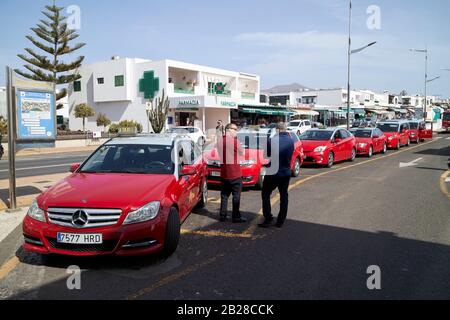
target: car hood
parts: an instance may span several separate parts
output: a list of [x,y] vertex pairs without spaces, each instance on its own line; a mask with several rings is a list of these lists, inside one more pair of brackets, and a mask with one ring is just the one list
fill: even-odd
[[304,140],[300,141],[302,142],[304,152],[310,152],[314,151],[314,149],[320,146],[329,146],[329,141],[327,140],[316,141],[315,139],[314,141],[308,140]]
[[70,176],[62,180],[42,194],[39,198],[39,203],[45,210],[49,207],[66,207],[89,208],[119,208],[125,211],[134,210],[152,201],[162,201],[170,184],[176,183],[174,175],[153,175],[125,174],[110,174],[75,173]]

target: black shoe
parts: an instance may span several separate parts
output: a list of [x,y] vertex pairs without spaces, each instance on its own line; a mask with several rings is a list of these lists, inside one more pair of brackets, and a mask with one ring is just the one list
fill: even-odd
[[269,228],[273,226],[271,225],[273,225],[271,220],[266,220],[262,223],[258,224],[258,227],[263,228]]
[[232,221],[234,223],[243,223],[247,222],[247,219],[242,217],[240,218],[233,218]]
[[226,222],[227,220],[227,218],[222,216],[221,216],[219,220],[221,222]]
[[281,224],[277,223],[276,226],[276,227],[281,229],[283,226],[283,224]]

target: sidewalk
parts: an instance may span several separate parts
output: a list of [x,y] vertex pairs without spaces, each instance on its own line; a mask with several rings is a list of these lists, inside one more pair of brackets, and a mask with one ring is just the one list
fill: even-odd
[[27,213],[28,207],[24,207],[26,208],[22,208],[19,212],[9,213],[3,212],[5,211],[0,211],[0,243],[13,231],[21,224],[23,219]]
[[[85,146],[83,147],[79,147],[57,148],[47,148],[27,149],[19,150],[16,154],[16,156],[30,156],[34,155],[53,154],[65,153],[78,152],[85,152],[97,150],[98,146]],[[5,153],[2,159],[3,160],[7,160],[8,158],[8,154],[6,150]]]

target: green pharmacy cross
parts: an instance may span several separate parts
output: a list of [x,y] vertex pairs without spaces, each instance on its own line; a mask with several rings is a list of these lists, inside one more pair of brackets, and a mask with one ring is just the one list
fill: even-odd
[[139,91],[144,93],[144,98],[147,99],[154,99],[159,90],[159,78],[155,78],[154,73],[154,71],[145,71],[143,79],[139,79]]
[[225,85],[222,83],[220,82],[215,84],[214,90],[216,94],[223,94],[225,89]]

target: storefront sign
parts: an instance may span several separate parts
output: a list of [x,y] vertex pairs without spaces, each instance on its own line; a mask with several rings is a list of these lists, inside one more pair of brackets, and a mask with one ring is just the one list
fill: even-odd
[[178,106],[181,107],[185,107],[198,106],[200,105],[200,101],[196,99],[191,99],[193,100],[182,100],[178,101]]
[[225,101],[221,101],[221,105],[224,106],[229,107],[233,107],[233,108],[237,107],[237,104],[234,102]]

